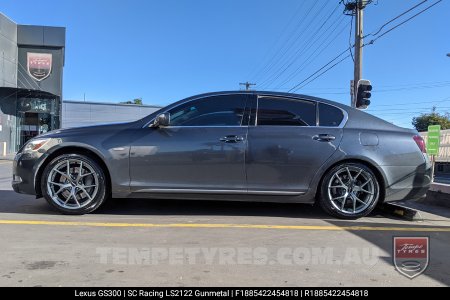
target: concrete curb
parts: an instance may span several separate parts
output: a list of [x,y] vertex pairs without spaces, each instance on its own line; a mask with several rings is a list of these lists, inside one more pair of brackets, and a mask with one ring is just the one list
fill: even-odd
[[8,155],[4,156],[0,156],[0,161],[13,161],[15,156],[16,155]]
[[418,201],[420,203],[427,204],[449,208],[450,208],[450,185],[448,184],[434,183],[433,182],[427,194],[426,198],[422,199]]
[[443,193],[450,194],[450,184],[434,183],[433,182],[430,188],[430,191],[435,192],[439,192]]

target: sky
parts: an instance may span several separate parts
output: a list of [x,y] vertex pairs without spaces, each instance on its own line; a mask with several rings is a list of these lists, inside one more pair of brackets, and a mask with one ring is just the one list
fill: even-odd
[[[239,82],[250,81],[256,83],[255,89],[287,91],[303,81],[348,48],[355,35],[350,36],[351,17],[343,14],[343,5],[336,0],[119,0],[1,0],[0,11],[19,24],[58,26],[66,27],[66,52],[63,93],[64,100],[117,102],[140,98],[148,105],[165,105],[189,96],[205,92],[241,89]],[[450,112],[450,57],[445,55],[450,52],[450,0],[444,0],[437,5],[363,48],[363,78],[371,81],[374,88],[368,112],[401,126],[411,127],[411,117],[431,111],[434,105],[439,113]],[[353,77],[353,60],[349,57],[319,77],[296,92],[325,98],[346,104],[350,103],[350,81]],[[364,9],[364,34],[373,34],[385,23],[423,0],[376,0]],[[439,0],[429,0],[410,13],[383,28],[382,32]],[[364,42],[375,38],[369,35]]]

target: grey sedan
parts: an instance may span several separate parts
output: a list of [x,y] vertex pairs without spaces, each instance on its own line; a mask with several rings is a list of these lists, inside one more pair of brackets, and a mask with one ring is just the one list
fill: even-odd
[[135,198],[184,199],[310,203],[318,202],[327,213],[340,218],[356,218],[368,215],[378,204],[389,201],[422,198],[429,188],[431,167],[422,139],[415,130],[401,128],[366,113],[335,102],[303,95],[266,92],[244,92],[240,91],[203,94],[178,101],[136,122],[56,130],[30,140],[16,155],[13,170],[13,187],[16,192],[43,196],[52,207],[65,214],[83,214],[93,212],[109,198]]

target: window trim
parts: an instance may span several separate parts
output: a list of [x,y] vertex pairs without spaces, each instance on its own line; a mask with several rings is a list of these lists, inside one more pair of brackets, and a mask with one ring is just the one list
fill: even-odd
[[[237,95],[245,95],[248,97],[247,102],[250,106],[249,114],[251,117],[251,99],[253,96],[256,101],[256,112],[257,112],[259,107],[259,101],[258,101],[260,97],[265,97],[280,98],[306,101],[326,104],[341,110],[344,115],[342,122],[337,126],[318,126],[318,123],[316,121],[316,126],[302,126],[300,128],[306,128],[310,127],[315,128],[338,128],[342,129],[347,123],[349,117],[347,111],[333,104],[325,102],[318,100],[306,99],[298,97],[293,96],[279,95],[275,95],[252,93],[227,92],[223,93],[219,93],[211,95],[206,95],[200,96],[184,101],[178,105],[172,107],[169,105],[163,110],[159,114],[168,112],[169,110],[189,102],[196,100],[214,97],[218,96]],[[227,127],[235,128],[250,127],[250,126],[255,127],[257,126],[257,113],[256,114],[255,119],[255,124],[250,124],[250,121],[247,125],[235,126],[168,126],[167,128],[207,127],[212,128],[216,127],[220,128]],[[143,125],[142,128],[148,128],[150,124],[154,122],[155,117],[148,122]],[[284,127],[294,127],[299,128],[300,126],[283,126]],[[319,105],[316,105],[316,115],[317,113]],[[251,118],[249,116],[249,122]],[[246,104],[246,109],[248,106]]]
[[[260,126],[273,126],[282,127],[305,128],[338,128],[342,129],[346,124],[348,120],[348,112],[345,110],[335,105],[325,102],[318,100],[314,100],[297,97],[293,97],[278,95],[257,95],[256,104],[256,110],[255,123],[251,125],[255,127]],[[257,125],[257,121],[259,105],[259,98],[277,98],[286,99],[299,100],[307,102],[311,102],[315,103],[316,111],[316,126],[295,126],[287,125],[289,126],[283,125]],[[319,114],[319,105],[320,103],[334,107],[340,110],[343,114],[343,118],[341,122],[338,126],[319,126],[320,122],[318,114]]]
[[[163,110],[159,114],[167,113],[169,111],[180,106],[197,100],[221,96],[240,95],[247,95],[246,105],[244,107],[244,113],[241,121],[241,125],[226,125],[202,126],[198,125],[188,126],[167,126],[164,128],[221,128],[235,128],[248,127],[250,124],[244,125],[242,124],[245,114],[246,109],[248,105],[251,94],[247,93],[219,93],[221,94],[207,95],[201,96],[184,101],[176,106],[169,105]],[[156,117],[144,124],[143,128],[149,128],[154,121]]]

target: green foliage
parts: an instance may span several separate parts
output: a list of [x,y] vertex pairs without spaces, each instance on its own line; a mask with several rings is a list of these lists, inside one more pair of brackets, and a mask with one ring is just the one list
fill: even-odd
[[441,125],[441,130],[450,129],[450,115],[449,113],[443,114],[436,113],[433,108],[433,112],[431,113],[426,114],[422,114],[418,117],[414,117],[412,121],[412,125],[416,128],[417,131],[422,132],[427,131],[429,125]]
[[142,98],[135,98],[135,99],[123,102],[119,102],[122,104],[130,104],[139,105],[143,105],[143,103]]

